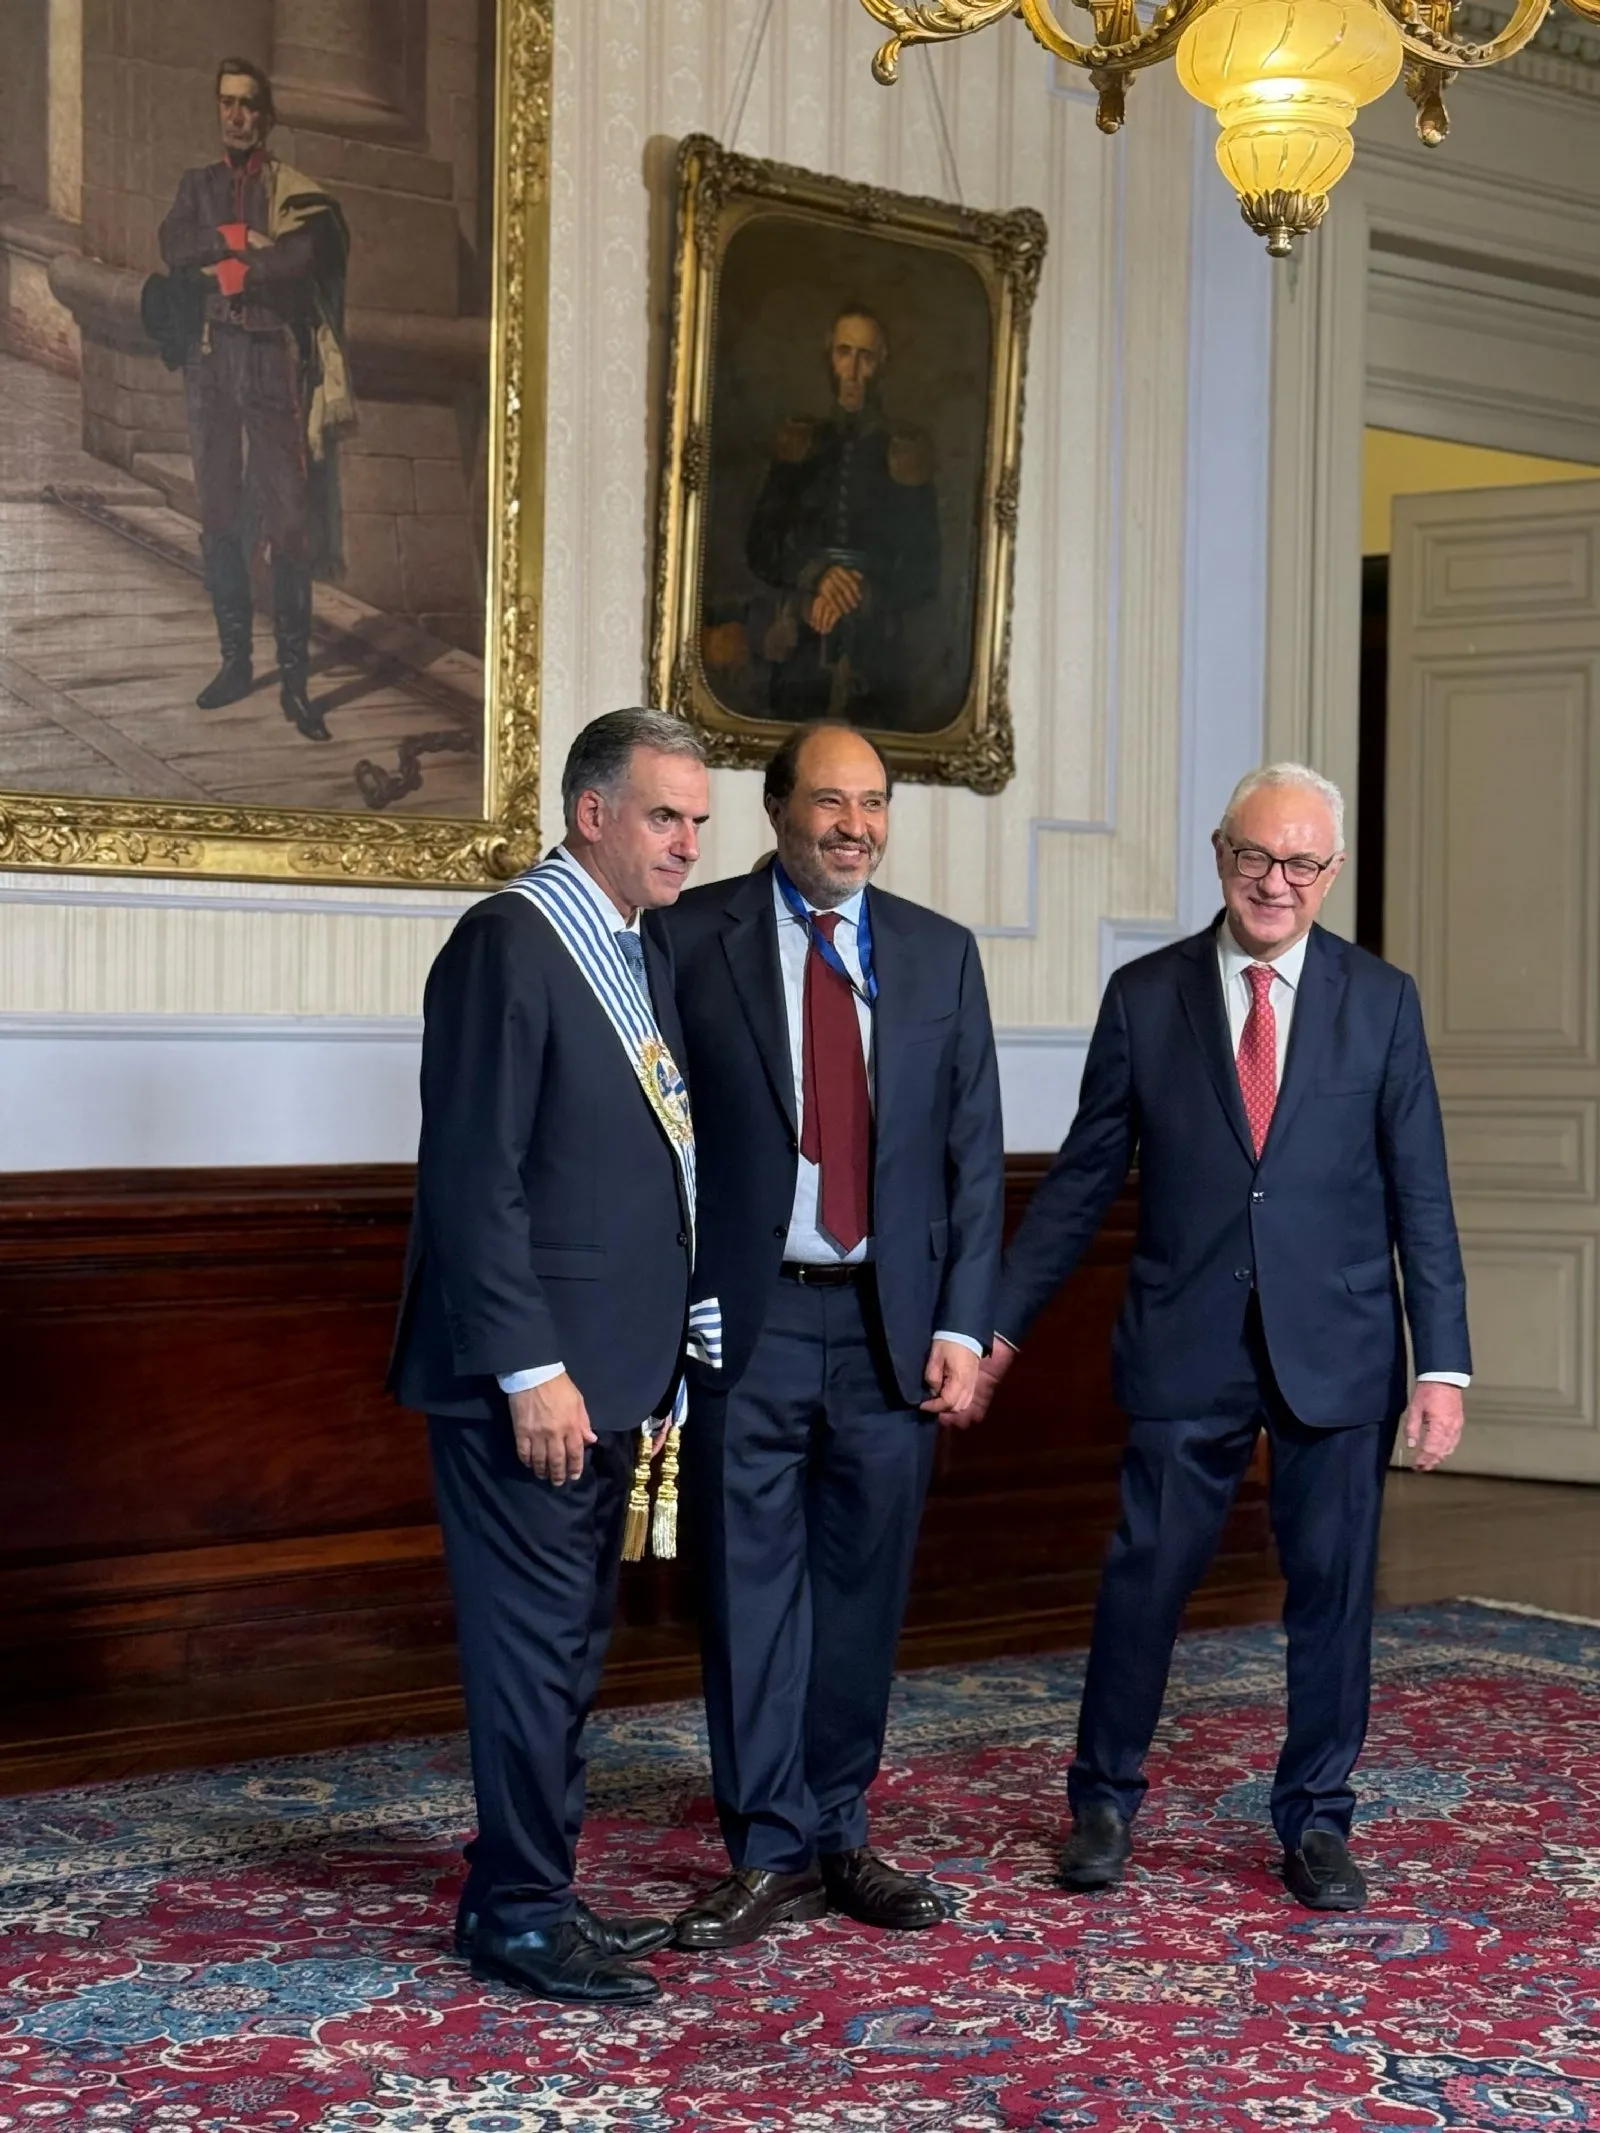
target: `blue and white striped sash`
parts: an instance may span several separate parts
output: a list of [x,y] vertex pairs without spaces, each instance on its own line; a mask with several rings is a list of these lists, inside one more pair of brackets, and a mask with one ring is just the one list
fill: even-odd
[[650,1008],[618,945],[615,930],[606,925],[588,889],[565,862],[551,857],[506,885],[539,908],[577,966],[615,1032],[653,1114],[666,1137],[681,1171],[692,1236],[696,1202],[695,1147],[687,1088]]

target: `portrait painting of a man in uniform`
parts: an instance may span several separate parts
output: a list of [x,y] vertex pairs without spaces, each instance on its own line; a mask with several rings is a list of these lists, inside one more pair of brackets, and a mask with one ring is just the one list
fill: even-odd
[[[538,97],[553,0],[364,0],[360,7],[290,0],[252,11],[181,0],[128,10],[1,1],[0,127],[0,806],[8,861],[412,879],[478,866],[472,831],[494,807],[533,808],[532,788],[495,755],[515,740],[494,705],[497,663],[527,659],[493,624],[517,577],[521,520],[505,485],[543,482],[538,415],[513,466],[502,418],[511,393],[543,410],[542,184],[516,191],[547,155],[515,117]],[[7,271],[18,229],[43,269]],[[533,222],[501,209],[532,198]],[[46,110],[26,83],[53,84]]]
[[1044,223],[1030,210],[988,215],[732,154],[699,136],[679,148],[679,248],[652,668],[656,697],[702,726],[715,762],[757,762],[772,750],[775,728],[829,716],[868,732],[899,773],[997,790],[1011,773],[1005,675],[1027,321],[1045,250]]
[[307,740],[328,741],[330,728],[307,695],[314,573],[336,576],[341,562],[336,465],[339,434],[356,421],[342,330],[349,233],[337,200],[270,152],[267,141],[276,119],[270,80],[250,59],[225,56],[216,73],[222,159],[185,170],[158,237],[171,276],[146,285],[155,323],[182,364],[205,582],[216,618],[222,665],[195,701],[205,711],[247,698],[253,690],[253,600],[248,557],[258,538],[270,552],[273,621],[282,713]]
[[778,596],[762,641],[773,716],[795,720],[826,716],[893,730],[915,725],[920,712],[913,686],[919,646],[937,628],[932,610],[940,589],[940,534],[931,440],[922,428],[890,421],[883,400],[891,350],[883,324],[865,303],[845,302],[818,341],[831,375],[833,406],[823,417],[791,416],[781,424],[747,536],[746,555],[751,571]]

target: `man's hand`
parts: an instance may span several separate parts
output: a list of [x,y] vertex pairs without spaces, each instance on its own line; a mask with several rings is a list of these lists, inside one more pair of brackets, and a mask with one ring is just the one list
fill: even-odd
[[533,1388],[508,1396],[518,1457],[536,1477],[559,1487],[582,1476],[586,1446],[596,1442],[583,1398],[569,1374],[565,1373]]
[[924,1379],[931,1396],[922,1403],[922,1411],[937,1415],[945,1425],[966,1428],[979,1372],[980,1357],[960,1343],[934,1339],[924,1370]]
[[997,1335],[993,1341],[991,1354],[982,1360],[972,1401],[966,1419],[968,1423],[982,1420],[986,1416],[999,1385],[1014,1361],[1017,1350]]
[[860,607],[863,591],[862,573],[837,564],[829,567],[819,582],[807,611],[807,619],[812,629],[824,637],[847,615]]
[[274,240],[265,234],[252,228],[247,231],[247,244],[249,248],[263,250],[271,248]]
[[223,294],[231,299],[239,296],[244,287],[248,271],[245,261],[235,256],[231,255],[223,260],[202,270],[204,274],[216,280]]
[[1427,1380],[1417,1382],[1404,1418],[1405,1445],[1414,1455],[1415,1470],[1423,1472],[1434,1470],[1457,1448],[1464,1425],[1464,1406],[1462,1389],[1449,1383]]

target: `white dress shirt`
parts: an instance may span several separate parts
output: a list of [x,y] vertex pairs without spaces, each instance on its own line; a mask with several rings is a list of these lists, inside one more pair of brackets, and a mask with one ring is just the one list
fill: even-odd
[[[638,935],[640,931],[640,917],[637,911],[627,920],[622,919],[615,904],[599,882],[576,860],[565,846],[558,846],[552,856],[575,876],[589,893],[609,930],[615,933],[628,932]],[[501,1375],[498,1382],[507,1395],[535,1388],[564,1373],[564,1362],[557,1361]]]
[[[772,885],[796,1118],[804,1133],[804,985],[810,944],[809,929],[786,903],[774,868]],[[797,1155],[796,1189],[783,1256],[786,1262],[823,1266],[860,1263],[870,1256],[871,1238],[864,1238],[847,1254],[822,1226],[820,1214],[820,1166]],[[855,987],[855,1003],[870,1100],[875,1096],[873,1011],[867,999],[858,943],[864,889],[834,907],[839,921],[832,940]],[[981,1355],[982,1343],[971,1335],[940,1329],[933,1338],[953,1342]],[[819,908],[802,897],[806,910],[814,915]]]
[[[1217,958],[1229,1028],[1230,1048],[1236,1058],[1254,995],[1246,972],[1259,960],[1240,947],[1226,921],[1218,930]],[[1274,975],[1268,998],[1275,1017],[1277,1085],[1281,1092],[1290,1031],[1310,935],[1306,935],[1268,964]],[[1418,1382],[1442,1382],[1465,1389],[1471,1381],[1466,1374],[1444,1371],[1418,1372]]]

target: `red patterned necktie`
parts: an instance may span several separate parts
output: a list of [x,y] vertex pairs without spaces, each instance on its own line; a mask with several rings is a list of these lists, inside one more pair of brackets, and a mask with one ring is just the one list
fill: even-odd
[[1247,1120],[1258,1160],[1265,1144],[1277,1097],[1277,1038],[1275,1014],[1270,996],[1274,973],[1268,965],[1252,964],[1245,971],[1253,996],[1238,1048],[1237,1069]]
[[[803,1110],[801,1154],[820,1168],[819,1214],[822,1227],[846,1254],[868,1235],[871,1117],[867,1078],[854,992],[849,982],[824,960],[813,938],[805,965],[803,1004]],[[831,944],[841,914],[821,911],[813,916],[813,927]]]

